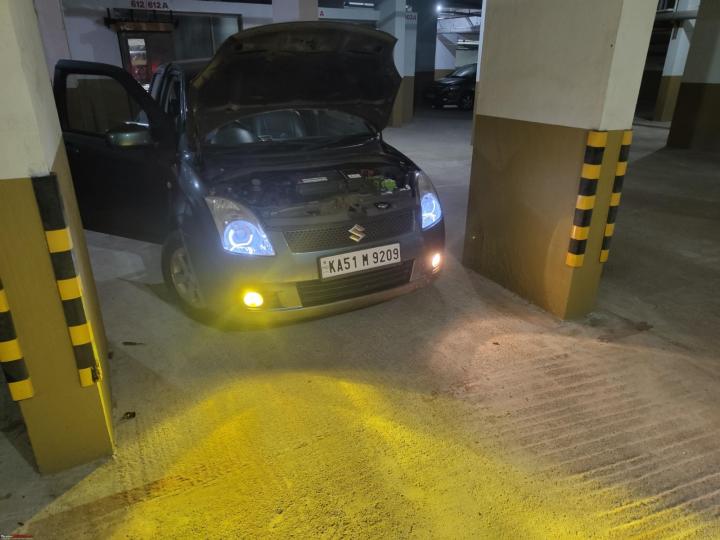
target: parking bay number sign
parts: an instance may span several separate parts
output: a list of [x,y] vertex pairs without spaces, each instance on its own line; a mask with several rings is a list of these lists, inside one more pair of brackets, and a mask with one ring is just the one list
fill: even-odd
[[353,273],[375,268],[396,264],[401,262],[400,248],[400,243],[393,244],[360,250],[338,255],[329,256],[320,258],[321,279]]

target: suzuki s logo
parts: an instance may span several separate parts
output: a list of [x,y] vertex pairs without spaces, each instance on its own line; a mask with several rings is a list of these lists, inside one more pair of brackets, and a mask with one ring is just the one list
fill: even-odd
[[350,234],[349,238],[356,242],[360,241],[366,236],[364,232],[365,228],[358,224],[355,224],[352,228],[348,230]]

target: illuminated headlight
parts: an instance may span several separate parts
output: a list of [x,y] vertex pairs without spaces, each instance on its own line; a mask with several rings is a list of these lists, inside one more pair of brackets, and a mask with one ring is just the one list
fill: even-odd
[[436,192],[429,177],[420,170],[416,174],[418,195],[420,202],[422,217],[422,229],[426,230],[437,224],[442,219],[442,209]]
[[258,256],[271,256],[275,255],[273,247],[261,225],[253,213],[242,205],[234,201],[220,197],[205,197],[207,203],[220,235],[223,248],[227,251],[233,253]]

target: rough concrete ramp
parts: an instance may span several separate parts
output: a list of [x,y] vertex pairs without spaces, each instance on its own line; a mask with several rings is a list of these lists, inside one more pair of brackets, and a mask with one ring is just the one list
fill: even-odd
[[[117,458],[60,475],[40,478],[24,458],[21,428],[9,426],[0,438],[0,532],[29,531],[38,537],[137,538],[185,537],[250,538],[715,538],[720,537],[720,397],[720,300],[717,294],[720,269],[719,158],[653,151],[668,132],[636,128],[637,159],[631,164],[599,308],[590,318],[562,323],[457,264],[466,204],[469,122],[446,110],[387,136],[434,175],[447,208],[451,253],[448,269],[436,286],[366,310],[296,325],[250,331],[223,331],[194,324],[165,301],[157,272],[157,247],[91,233],[89,241],[107,328],[115,352],[112,368],[118,447]],[[462,142],[438,141],[432,135],[443,130]]]

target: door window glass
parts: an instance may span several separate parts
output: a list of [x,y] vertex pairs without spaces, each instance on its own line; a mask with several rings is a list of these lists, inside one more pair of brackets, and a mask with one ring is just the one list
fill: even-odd
[[106,131],[117,128],[128,122],[133,122],[147,124],[146,116],[137,103],[127,92],[125,88],[113,78],[105,76],[69,74],[66,81],[67,130],[104,136]]

